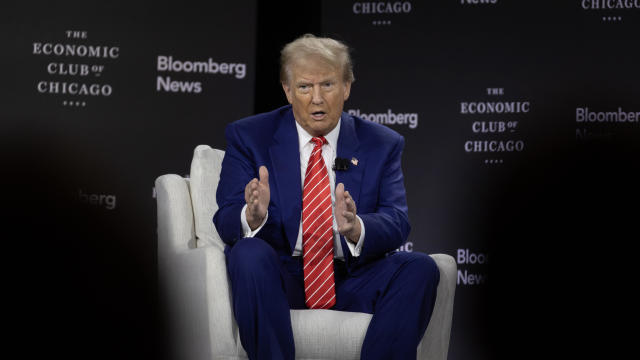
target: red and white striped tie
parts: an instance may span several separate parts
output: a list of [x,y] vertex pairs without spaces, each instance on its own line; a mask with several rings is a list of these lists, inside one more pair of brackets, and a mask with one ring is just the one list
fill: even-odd
[[322,156],[322,145],[328,143],[324,137],[315,137],[311,139],[315,145],[309,160],[304,181],[303,194],[302,228],[303,232],[303,258],[306,306],[311,309],[327,309],[335,305],[335,291],[333,261],[333,225],[330,183],[327,169]]

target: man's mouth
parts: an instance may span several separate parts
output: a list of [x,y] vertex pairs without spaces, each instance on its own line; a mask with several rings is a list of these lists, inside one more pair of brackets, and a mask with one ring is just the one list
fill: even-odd
[[327,114],[323,111],[316,111],[311,113],[311,117],[315,120],[322,120],[326,115]]

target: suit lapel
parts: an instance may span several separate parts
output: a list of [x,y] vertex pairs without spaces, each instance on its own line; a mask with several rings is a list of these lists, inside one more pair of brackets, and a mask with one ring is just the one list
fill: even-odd
[[300,158],[297,132],[292,111],[290,110],[283,116],[279,127],[274,136],[273,142],[269,149],[269,151],[274,173],[273,178],[276,184],[282,222],[285,226],[285,232],[290,245],[291,253],[295,247],[299,230],[302,201],[302,190],[300,170]]
[[348,190],[357,205],[360,194],[360,186],[366,161],[365,154],[359,152],[359,141],[356,133],[353,118],[349,115],[343,112],[342,117],[337,148],[337,157],[349,160],[349,168],[345,171],[336,171],[336,184],[343,183],[346,190]]
[[[336,184],[343,183],[346,189],[351,195],[356,205],[359,203],[360,192],[363,173],[366,162],[365,153],[360,153],[359,142],[355,129],[353,118],[344,112],[342,115],[337,148],[337,157],[349,160],[349,168],[345,171],[336,171]],[[340,236],[344,256],[347,264],[347,268],[350,272],[351,267],[349,266],[353,259],[347,246],[345,236]]]

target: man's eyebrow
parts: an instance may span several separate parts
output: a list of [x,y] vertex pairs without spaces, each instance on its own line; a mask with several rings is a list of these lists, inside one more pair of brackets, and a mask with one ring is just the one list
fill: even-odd
[[[327,78],[317,81],[318,84],[321,84],[329,82],[335,82],[335,79],[331,77],[330,77],[328,78]],[[313,81],[309,80],[299,80],[295,82],[296,85],[307,84],[313,84]]]

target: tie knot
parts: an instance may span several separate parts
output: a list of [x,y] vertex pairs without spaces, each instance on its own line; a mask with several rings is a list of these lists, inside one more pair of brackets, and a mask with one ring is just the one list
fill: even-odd
[[318,137],[314,137],[310,140],[315,144],[316,147],[321,146],[324,144],[327,144],[327,140],[322,136]]

